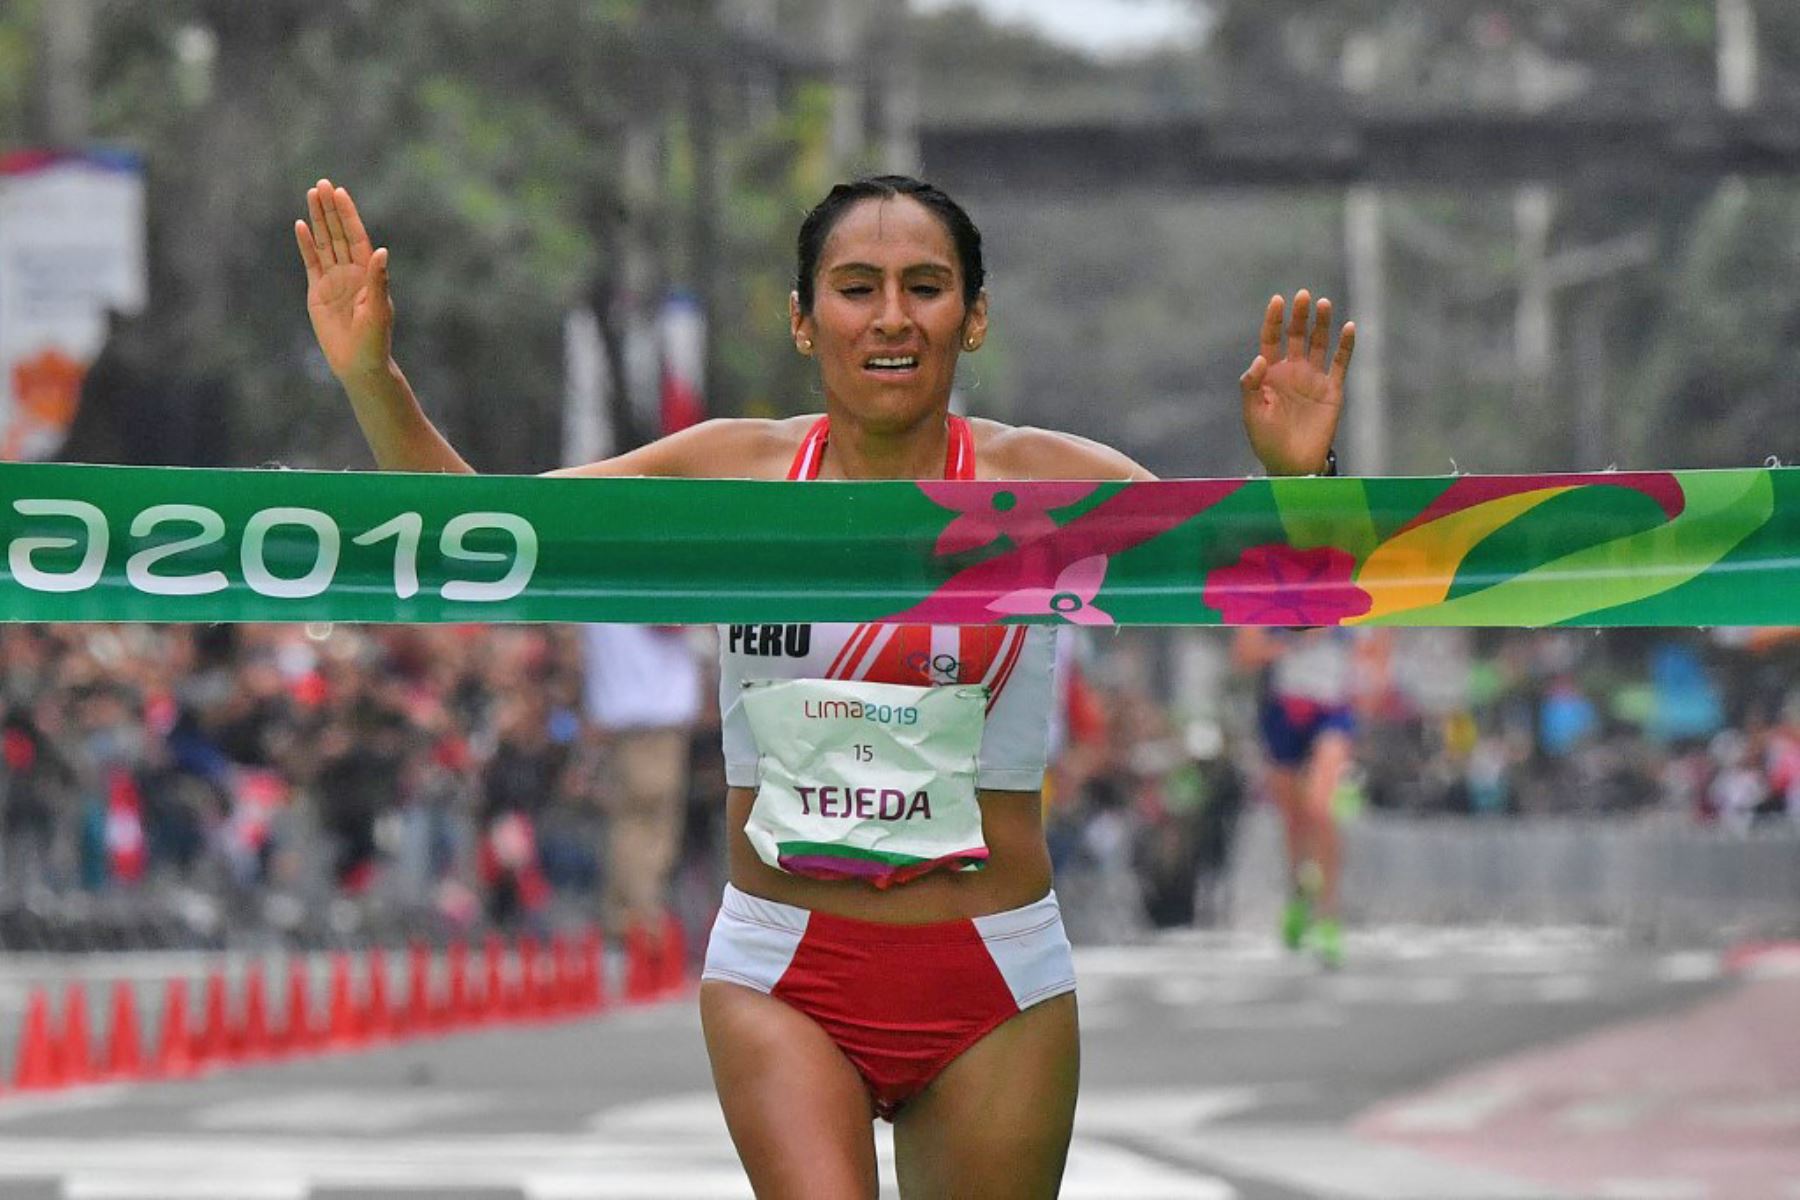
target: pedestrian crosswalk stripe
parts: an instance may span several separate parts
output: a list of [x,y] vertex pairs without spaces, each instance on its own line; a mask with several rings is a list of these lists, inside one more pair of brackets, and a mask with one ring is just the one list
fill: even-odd
[[62,1200],[307,1200],[311,1188],[304,1178],[250,1178],[233,1180],[200,1174],[102,1174],[83,1171],[68,1176],[62,1182]]
[[[122,1138],[118,1139],[0,1138],[0,1195],[6,1182],[59,1180],[64,1200],[307,1200],[314,1188],[403,1191],[412,1196],[429,1189],[516,1189],[529,1200],[563,1200],[600,1195],[659,1200],[752,1200],[750,1188],[728,1140],[653,1138],[628,1143],[584,1134],[565,1136],[485,1136],[453,1139],[243,1138]],[[1062,1196],[1069,1200],[1238,1200],[1230,1184],[1209,1174],[1160,1162],[1127,1148],[1078,1138],[1071,1150]],[[894,1197],[891,1134],[883,1126],[883,1197]]]

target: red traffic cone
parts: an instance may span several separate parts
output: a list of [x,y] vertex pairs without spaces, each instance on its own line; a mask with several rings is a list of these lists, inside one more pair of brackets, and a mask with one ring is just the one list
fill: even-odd
[[111,1020],[102,1077],[111,1080],[135,1080],[144,1076],[140,1030],[135,1008],[135,989],[129,981],[119,980],[114,983],[112,991]]
[[530,1020],[535,1020],[547,1014],[540,1008],[539,975],[539,945],[536,937],[524,936],[518,942],[518,975],[514,989],[510,997],[509,1009],[514,1016]]
[[369,949],[366,959],[367,976],[366,1001],[362,1017],[361,1031],[365,1038],[379,1040],[392,1036],[394,1029],[393,1014],[388,997],[389,985],[389,973],[384,949],[377,946]]
[[587,1012],[598,1012],[604,1009],[607,1000],[604,976],[603,936],[596,927],[589,930],[583,939],[580,960],[580,1008]]
[[468,948],[466,942],[459,939],[450,944],[447,961],[448,983],[440,1027],[447,1029],[457,1028],[475,1019],[477,1015],[475,1002],[468,985]]
[[353,986],[349,956],[346,952],[338,951],[331,956],[328,1007],[327,1043],[330,1047],[340,1049],[356,1046],[364,1040],[359,1013],[353,997]]
[[509,1004],[505,982],[505,945],[499,934],[489,934],[484,947],[484,977],[485,985],[481,1009],[481,1023],[490,1023],[504,1019],[508,1012]]
[[205,986],[201,1029],[193,1044],[193,1055],[196,1061],[203,1065],[230,1061],[235,1055],[235,1039],[230,1025],[226,982],[222,969],[215,967],[208,975]]
[[661,987],[661,976],[656,962],[659,944],[641,924],[633,923],[627,928],[625,938],[626,960],[624,996],[628,1003],[642,1002],[655,998]]
[[58,1050],[52,1039],[48,997],[42,987],[33,987],[22,1029],[18,1052],[15,1085],[19,1090],[49,1090],[61,1087],[64,1082]]
[[186,979],[174,978],[169,981],[161,1018],[161,1036],[153,1070],[158,1076],[176,1078],[193,1074],[199,1066],[194,1054],[193,1036],[189,1028]]
[[91,1043],[85,987],[81,982],[77,981],[70,984],[65,992],[61,1042],[58,1049],[63,1082],[67,1084],[79,1084],[91,1081],[95,1076],[91,1053]]
[[665,994],[679,993],[685,988],[687,980],[686,948],[685,931],[680,919],[672,912],[665,915],[658,961],[660,989]]
[[403,1036],[420,1036],[432,1030],[435,1015],[432,1008],[430,983],[431,959],[429,947],[423,942],[415,940],[409,945],[408,979],[406,998],[395,1019],[396,1031]]
[[303,1054],[318,1045],[319,1037],[311,1016],[311,978],[309,966],[304,957],[296,955],[289,958],[287,1000],[284,1029],[277,1043],[278,1052],[284,1054]]
[[268,1019],[265,976],[262,961],[254,961],[249,966],[245,982],[243,1018],[237,1042],[238,1056],[244,1060],[263,1060],[274,1056],[275,1052]]
[[580,984],[579,963],[573,943],[567,935],[559,933],[551,941],[549,978],[546,985],[546,1009],[558,1016],[572,1015],[580,1008]]

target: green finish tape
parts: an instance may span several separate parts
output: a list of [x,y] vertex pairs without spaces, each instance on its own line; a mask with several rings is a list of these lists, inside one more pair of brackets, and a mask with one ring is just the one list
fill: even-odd
[[0,464],[0,616],[12,621],[652,622],[705,623],[836,621],[1178,625],[1800,625],[1800,468],[1443,478],[868,483],[422,475]]

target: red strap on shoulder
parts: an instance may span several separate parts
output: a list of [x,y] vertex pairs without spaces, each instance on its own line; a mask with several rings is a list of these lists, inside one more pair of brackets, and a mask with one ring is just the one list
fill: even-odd
[[[960,416],[950,415],[947,420],[948,440],[944,478],[948,480],[972,480],[976,478],[974,438],[968,422]],[[789,481],[817,479],[829,434],[829,417],[821,416],[809,430],[797,451],[786,477]]]
[[829,431],[829,416],[821,416],[809,430],[797,451],[786,478],[790,480],[813,480],[818,476]]
[[968,422],[960,416],[950,415],[948,419],[949,441],[944,478],[948,480],[972,480],[976,478],[976,460],[974,438]]

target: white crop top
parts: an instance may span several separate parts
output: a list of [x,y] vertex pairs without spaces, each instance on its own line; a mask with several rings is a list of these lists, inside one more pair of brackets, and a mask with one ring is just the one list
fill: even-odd
[[960,683],[987,684],[990,695],[978,760],[978,788],[1030,792],[1041,788],[1046,765],[1055,639],[1053,628],[1041,626],[948,626],[815,623],[742,625],[721,627],[720,705],[727,783],[737,788],[759,785],[758,750],[740,702],[745,681],[807,677],[918,685]]

